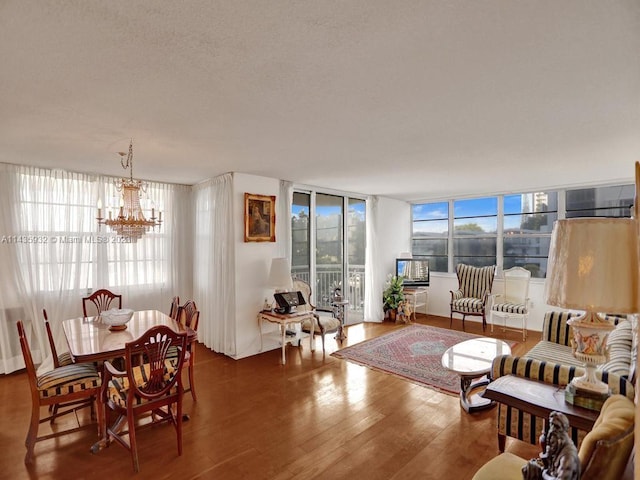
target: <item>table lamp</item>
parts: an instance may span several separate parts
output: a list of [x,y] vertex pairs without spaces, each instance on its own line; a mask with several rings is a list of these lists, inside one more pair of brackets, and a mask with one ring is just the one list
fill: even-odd
[[273,258],[272,260],[269,278],[269,285],[275,288],[276,293],[288,291],[292,288],[292,282],[290,266],[288,258]]
[[545,287],[546,304],[569,309],[585,310],[584,314],[569,320],[573,333],[572,351],[576,359],[585,363],[585,375],[573,379],[569,386],[575,391],[583,390],[596,395],[608,395],[608,386],[595,377],[596,366],[607,361],[607,338],[614,326],[599,313],[629,314],[638,312],[638,258],[636,220],[628,218],[595,218],[560,219],[555,222],[548,260],[548,270]]

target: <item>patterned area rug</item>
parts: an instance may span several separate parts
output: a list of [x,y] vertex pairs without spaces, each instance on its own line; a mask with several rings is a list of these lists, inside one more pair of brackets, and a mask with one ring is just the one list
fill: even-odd
[[460,390],[460,378],[457,374],[447,370],[441,365],[442,354],[450,347],[465,340],[479,337],[479,335],[417,324],[413,324],[373,339],[364,341],[332,353],[333,356],[406,379],[423,386],[447,393],[458,394]]

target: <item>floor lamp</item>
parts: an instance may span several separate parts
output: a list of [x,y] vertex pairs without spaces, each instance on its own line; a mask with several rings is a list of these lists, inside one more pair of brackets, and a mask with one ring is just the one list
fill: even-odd
[[579,394],[607,395],[609,391],[607,385],[596,378],[596,367],[607,360],[607,338],[614,326],[603,317],[601,313],[629,314],[638,312],[638,256],[636,219],[627,218],[596,218],[559,219],[554,225],[549,256],[545,295],[547,304],[569,309],[585,310],[584,314],[569,320],[573,333],[573,355],[580,361],[585,363],[585,375],[573,379],[569,387]]

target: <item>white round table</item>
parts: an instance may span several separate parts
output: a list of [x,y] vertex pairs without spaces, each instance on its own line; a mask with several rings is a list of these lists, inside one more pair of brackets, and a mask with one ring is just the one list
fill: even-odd
[[479,337],[458,343],[445,351],[441,360],[443,367],[460,375],[461,381],[460,401],[463,408],[470,413],[495,406],[495,402],[484,398],[479,394],[471,394],[475,390],[486,385],[490,382],[486,376],[491,370],[493,359],[501,355],[511,354],[510,346],[502,340],[486,337]]

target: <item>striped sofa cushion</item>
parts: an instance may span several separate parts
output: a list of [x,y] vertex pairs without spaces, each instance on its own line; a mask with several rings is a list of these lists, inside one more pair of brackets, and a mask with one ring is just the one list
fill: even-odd
[[483,298],[484,294],[491,291],[495,273],[495,266],[477,267],[464,264],[458,264],[456,270],[459,284],[459,288],[463,293],[463,297]]
[[584,363],[576,359],[572,352],[571,348],[554,342],[544,341],[544,340],[537,343],[533,348],[523,355],[523,357],[535,359],[541,361],[551,362],[563,365],[583,367]]
[[633,338],[632,325],[627,319],[618,324],[614,330],[609,335],[607,339],[609,358],[607,362],[598,366],[598,370],[605,370],[611,373],[615,373],[619,375],[629,377],[630,373],[632,357],[632,350]]
[[507,303],[500,303],[492,305],[492,311],[519,314],[523,314],[523,315],[527,313],[526,306],[523,304]]
[[[113,378],[109,381],[108,390],[108,398],[116,405],[126,409],[127,403],[127,396],[129,388],[129,378],[126,376]],[[150,365],[147,363],[133,368],[134,380],[139,387],[143,387],[148,381],[150,370]],[[175,359],[165,359],[165,365],[164,380],[167,382],[171,381],[175,375],[177,365]],[[136,395],[135,398],[135,404],[138,405],[145,403],[146,400]],[[177,393],[177,385],[176,383],[166,395],[171,395]]]
[[40,398],[46,398],[88,390],[100,387],[101,383],[101,379],[94,365],[92,364],[71,364],[54,369],[41,375],[37,379],[37,388],[39,392]]

